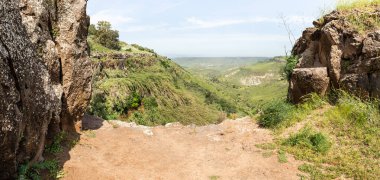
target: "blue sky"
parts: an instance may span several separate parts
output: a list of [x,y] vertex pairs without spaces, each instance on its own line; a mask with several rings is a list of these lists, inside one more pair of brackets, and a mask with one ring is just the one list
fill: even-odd
[[291,45],[282,20],[285,19],[296,39],[300,36],[304,28],[312,26],[312,21],[318,17],[325,11],[330,9],[334,6],[335,0],[88,0],[88,13],[91,17],[91,24],[103,20],[111,21],[114,29],[119,30],[121,40],[130,43],[136,43],[153,49],[160,54],[171,57],[187,57],[191,56],[216,57],[228,57],[237,56],[241,57],[260,56],[273,56],[285,54],[285,48],[290,51]]

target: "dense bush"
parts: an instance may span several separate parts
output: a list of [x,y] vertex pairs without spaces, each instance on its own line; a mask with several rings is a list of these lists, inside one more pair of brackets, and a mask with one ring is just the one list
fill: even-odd
[[138,93],[134,92],[129,96],[127,97],[125,105],[124,110],[125,111],[136,109],[141,105],[141,100],[142,100],[140,95]]
[[90,103],[89,109],[89,113],[96,116],[100,117],[104,119],[108,119],[107,116],[108,115],[106,103],[106,99],[104,95],[105,94],[99,93],[94,93],[92,97],[92,99]]
[[283,100],[275,100],[264,106],[262,113],[259,118],[258,122],[261,127],[272,128],[273,128],[277,127],[280,123],[284,121],[288,118],[290,118],[295,108],[293,105]]
[[158,104],[155,98],[153,97],[144,97],[142,101],[142,103],[144,106],[144,108],[149,109],[153,109],[158,107]]
[[90,114],[100,117],[107,120],[116,119],[120,116],[128,114],[128,112],[132,110],[137,110],[139,106],[140,107],[142,102],[142,98],[138,93],[134,92],[131,93],[131,94],[124,99],[120,99],[112,100],[112,102],[107,102],[107,100],[104,94],[105,93],[95,93],[93,96],[91,101],[89,110]]
[[97,34],[97,30],[95,25],[93,24],[92,23],[89,27],[88,32],[90,37],[91,36],[95,36]]
[[20,166],[19,170],[19,174],[17,179],[22,179],[20,180],[27,179],[33,179],[33,180],[37,179],[42,179],[41,174],[41,172],[46,171],[49,173],[49,179],[58,179],[63,178],[64,174],[64,172],[61,168],[58,161],[56,160],[45,160],[31,165],[25,164]]
[[89,30],[89,35],[94,36],[94,40],[98,43],[110,49],[116,50],[120,50],[121,48],[119,42],[119,32],[116,30],[112,30],[111,25],[109,22],[105,21],[99,21],[96,26],[94,25],[90,25]]
[[283,145],[296,146],[297,146],[302,149],[305,148],[310,149],[318,153],[325,153],[330,149],[332,144],[326,135],[323,134],[319,132],[314,132],[311,128],[307,127],[307,128],[302,129],[299,133],[291,135],[289,138],[284,141]]
[[296,66],[298,62],[298,57],[296,56],[290,56],[286,58],[286,64],[283,69],[283,74],[284,78],[287,78],[285,79],[290,80],[292,74],[294,69]]

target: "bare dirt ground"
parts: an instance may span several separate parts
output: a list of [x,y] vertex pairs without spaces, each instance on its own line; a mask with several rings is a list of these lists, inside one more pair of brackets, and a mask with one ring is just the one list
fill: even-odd
[[134,124],[115,121],[108,122],[87,116],[83,123],[83,128],[97,129],[88,131],[83,131],[79,143],[69,152],[70,158],[64,165],[65,179],[159,179],[182,179],[196,180],[201,179],[248,179],[299,179],[297,167],[300,163],[288,157],[288,163],[280,163],[276,153],[268,157],[263,155],[264,151],[254,145],[271,142],[273,138],[270,131],[260,128],[248,118],[233,120],[227,120],[218,125],[210,125],[201,127],[189,126],[183,126],[179,124],[172,124],[152,128],[140,126]]

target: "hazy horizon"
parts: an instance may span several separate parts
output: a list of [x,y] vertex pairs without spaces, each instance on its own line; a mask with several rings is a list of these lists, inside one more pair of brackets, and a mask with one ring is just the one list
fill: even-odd
[[330,9],[334,6],[335,0],[325,0],[307,1],[299,0],[283,1],[269,0],[265,1],[253,0],[222,1],[212,0],[201,1],[197,0],[164,0],[160,1],[148,0],[135,1],[131,0],[93,0],[88,2],[88,12],[91,17],[91,24],[103,20],[110,21],[115,29],[119,30],[121,40],[130,43],[134,43],[154,49],[159,54],[173,58],[184,57],[269,57],[285,55],[285,46],[287,51],[291,51],[291,45],[288,34],[284,27],[282,19],[284,18],[294,35],[293,41],[298,38],[306,27],[312,26],[312,22],[325,11]]

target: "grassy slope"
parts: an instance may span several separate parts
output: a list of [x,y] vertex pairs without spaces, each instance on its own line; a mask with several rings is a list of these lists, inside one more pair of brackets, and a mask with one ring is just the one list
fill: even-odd
[[[134,121],[139,124],[150,125],[155,125],[178,121],[184,124],[206,124],[220,122],[226,115],[224,112],[231,114],[239,112],[246,114],[236,104],[231,96],[223,92],[224,88],[222,87],[194,76],[169,59],[157,55],[134,47],[123,43],[121,51],[116,53],[123,53],[128,54],[132,57],[124,60],[125,70],[119,70],[107,68],[100,72],[94,82],[94,91],[90,109],[93,114],[100,116],[106,119],[120,119],[130,121]],[[95,43],[90,38],[89,42],[93,52],[103,52],[110,53],[115,52]],[[107,60],[103,63],[116,63],[121,60]],[[126,51],[122,49],[132,48],[132,50]],[[132,104],[137,102],[137,106]],[[135,92],[136,96],[132,96]]]
[[[299,169],[308,174],[308,179],[335,179],[341,177],[360,179],[375,179],[380,177],[380,125],[379,102],[369,101],[364,101],[340,91],[335,97],[340,97],[332,103],[315,95],[311,96],[305,103],[297,106],[292,105],[282,101],[278,101],[274,102],[265,108],[263,113],[259,119],[259,123],[263,126],[268,127],[273,129],[277,137],[276,145],[279,151],[285,151],[294,155],[297,159],[306,161],[307,163],[301,165]],[[269,145],[261,145],[264,147]]]
[[[308,174],[305,176],[299,175],[304,179],[379,179],[380,175],[380,114],[379,110],[380,104],[379,100],[361,100],[342,91],[337,92],[330,92],[329,98],[323,99],[315,95],[311,95],[304,103],[296,106],[290,104],[284,101],[273,101],[263,108],[263,112],[259,118],[259,124],[265,127],[272,128],[277,137],[276,144],[265,144],[258,146],[268,151],[268,147],[279,152],[287,152],[295,156],[296,159],[306,161],[298,169]],[[354,29],[362,33],[378,29],[380,25],[379,19],[375,16],[370,16],[380,5],[380,0],[344,0],[338,2],[337,10],[342,13]]]

